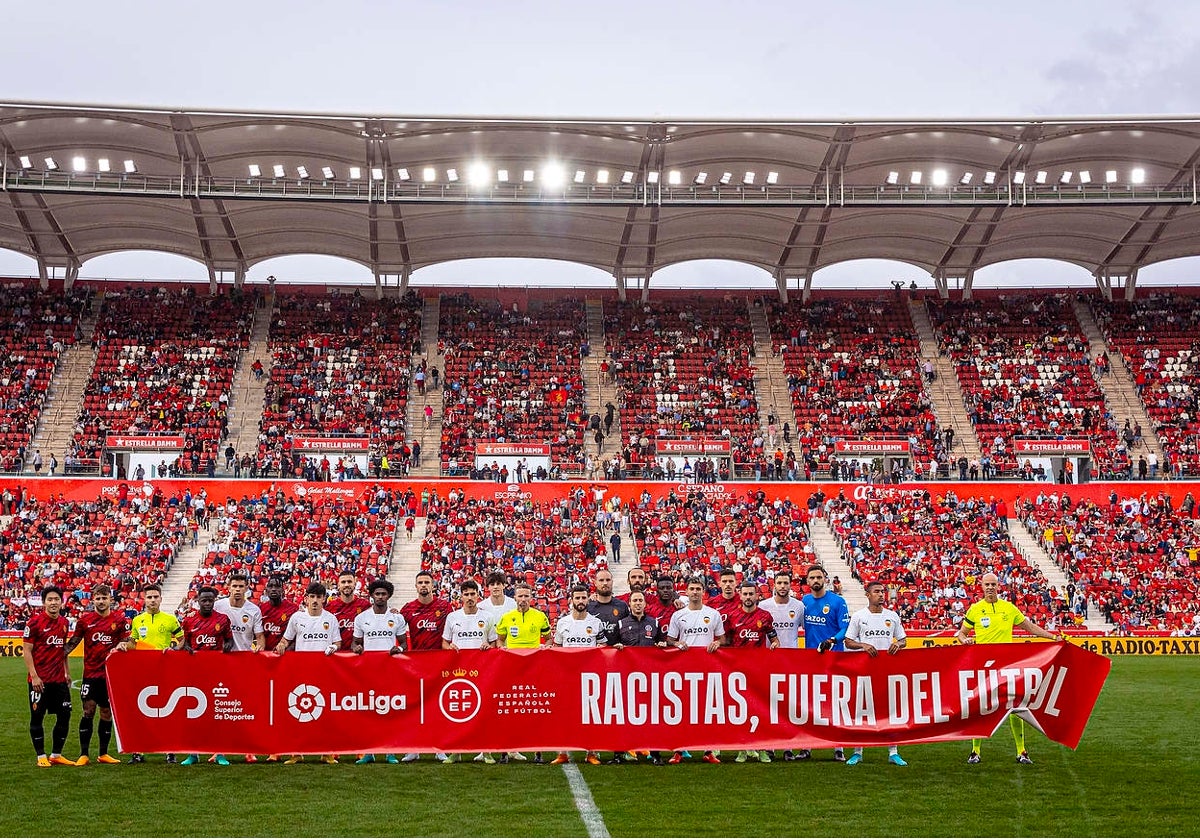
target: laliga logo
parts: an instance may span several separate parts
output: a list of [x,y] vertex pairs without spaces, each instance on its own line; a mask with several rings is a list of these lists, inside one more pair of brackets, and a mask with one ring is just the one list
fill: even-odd
[[458,678],[450,681],[444,686],[439,695],[439,706],[444,716],[453,723],[466,723],[476,716],[482,703],[482,694],[476,685],[468,679]]
[[153,706],[148,702],[159,695],[159,687],[152,685],[145,688],[140,692],[137,698],[138,709],[148,718],[162,718],[171,715],[182,700],[189,697],[194,703],[193,707],[186,710],[186,718],[193,719],[200,717],[207,709],[208,701],[201,689],[190,686],[182,686],[175,689],[167,699],[166,703],[161,706]]
[[293,689],[288,697],[288,711],[298,722],[305,723],[315,721],[321,716],[325,707],[325,699],[323,693],[315,686],[300,684]]

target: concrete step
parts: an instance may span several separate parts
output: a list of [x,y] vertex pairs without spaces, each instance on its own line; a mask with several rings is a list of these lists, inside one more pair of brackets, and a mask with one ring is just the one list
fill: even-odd
[[861,582],[855,578],[836,538],[825,519],[815,517],[810,522],[810,539],[817,560],[825,568],[829,578],[838,577],[842,584],[842,594],[846,601],[850,614],[867,606],[867,598]]
[[[1063,569],[1059,566],[1042,546],[1038,539],[1020,519],[1010,518],[1007,521],[1010,541],[1028,563],[1041,571],[1048,583],[1052,587],[1063,597],[1067,597],[1067,585],[1071,582]],[[1111,629],[1110,625],[1104,620],[1097,605],[1090,604],[1088,609],[1089,617],[1084,621],[1087,629],[1105,632]]]
[[162,584],[162,610],[173,612],[179,608],[186,598],[191,583],[202,564],[207,553],[208,547],[217,529],[216,520],[212,518],[209,529],[201,528],[198,534],[197,546],[191,546],[190,535],[182,542],[171,568]]
[[415,577],[421,568],[421,547],[426,535],[428,522],[426,517],[416,517],[413,535],[411,541],[402,524],[397,530],[394,538],[392,560],[389,568],[388,579],[395,586],[394,604],[406,603],[416,597],[415,584]]

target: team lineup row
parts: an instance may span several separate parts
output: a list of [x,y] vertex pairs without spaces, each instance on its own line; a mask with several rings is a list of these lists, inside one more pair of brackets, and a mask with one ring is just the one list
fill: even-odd
[[[463,583],[460,608],[436,596],[431,573],[422,570],[416,577],[417,598],[397,610],[389,606],[394,584],[381,579],[367,585],[368,599],[356,595],[354,574],[340,574],[332,601],[323,583],[311,582],[300,606],[283,600],[283,578],[270,578],[261,607],[247,600],[248,579],[242,574],[231,575],[224,599],[211,585],[200,588],[196,609],[181,620],[161,610],[161,590],[153,583],[143,588],[144,610],[131,620],[113,608],[111,591],[102,586],[93,591],[93,610],[81,616],[72,629],[62,611],[62,591],[52,586],[43,590],[43,610],[31,618],[25,630],[24,657],[28,671],[31,735],[39,766],[88,764],[93,720],[99,715],[99,760],[103,763],[120,763],[109,754],[113,726],[104,666],[109,655],[130,649],[324,653],[377,651],[391,653],[495,648],[530,649],[550,643],[564,648],[646,646],[708,649],[756,646],[798,648],[802,632],[804,647],[823,653],[831,649],[896,654],[906,646],[901,617],[884,606],[886,588],[876,581],[867,585],[868,606],[850,615],[844,598],[828,589],[825,569],[815,564],[805,574],[809,593],[798,600],[789,571],[776,573],[772,597],[761,601],[752,581],[738,587],[732,570],[720,571],[721,593],[705,601],[705,581],[689,579],[685,597],[677,592],[672,579],[660,576],[649,598],[642,569],[630,570],[631,592],[623,598],[614,597],[612,576],[606,569],[596,574],[594,591],[578,584],[570,592],[570,612],[559,617],[552,631],[548,616],[531,606],[532,589],[522,582],[507,596],[503,574],[489,575],[487,599],[475,580]],[[983,598],[971,606],[958,632],[959,642],[1011,642],[1014,627],[1045,638],[1056,638],[999,597],[999,582],[994,574],[981,577]],[[68,653],[84,644],[80,757],[75,763],[62,755],[70,727],[71,705]],[[1021,720],[1011,718],[1020,763],[1028,763]],[[44,715],[56,715],[51,752],[45,751]],[[979,742],[974,742],[968,761],[979,762]],[[904,765],[894,746],[888,760]],[[703,761],[721,763],[713,752],[705,752]],[[657,753],[647,753],[651,763],[664,763]],[[678,751],[666,763],[678,763],[685,757]],[[598,755],[588,752],[585,761],[599,763]],[[477,759],[491,764],[493,757],[481,753]],[[769,762],[768,752],[749,754]],[[451,763],[455,758],[438,752],[438,758]],[[224,756],[213,756],[212,762],[228,764]],[[847,762],[861,762],[860,749]],[[611,763],[620,763],[628,757],[618,753]],[[552,763],[569,761],[564,751]],[[359,756],[361,764],[375,760],[373,756]],[[808,750],[799,750],[792,757],[808,757]],[[196,763],[199,756],[191,755],[183,763]]]

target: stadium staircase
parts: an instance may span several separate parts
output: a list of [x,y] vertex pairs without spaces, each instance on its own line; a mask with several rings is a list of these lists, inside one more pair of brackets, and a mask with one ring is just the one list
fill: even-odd
[[[438,477],[441,471],[441,457],[440,450],[444,405],[442,388],[433,388],[427,377],[426,395],[422,397],[412,385],[407,404],[405,426],[409,439],[419,441],[421,448],[420,465],[409,472],[412,477]],[[421,328],[421,352],[413,355],[412,366],[414,371],[422,359],[426,360],[430,368],[436,367],[442,375],[445,371],[445,357],[440,353],[438,344],[440,311],[440,295],[424,298]],[[426,429],[423,411],[426,402],[434,409],[430,426]],[[445,384],[444,375],[441,379],[443,388]],[[411,578],[407,585],[411,586]]]
[[970,461],[980,459],[982,454],[974,427],[966,413],[964,396],[952,360],[940,353],[932,325],[924,301],[910,300],[909,305],[912,320],[920,342],[921,365],[927,360],[934,362],[935,381],[931,383],[924,382],[924,388],[929,397],[941,428],[951,427],[955,430],[953,455],[955,459],[964,456]]
[[[272,363],[272,357],[269,345],[269,331],[275,304],[275,297],[273,289],[264,306],[255,310],[248,347],[241,355],[235,370],[230,397],[229,420],[228,427],[231,433],[228,439],[232,443],[239,458],[245,453],[256,453],[262,417],[264,409],[266,388]],[[264,375],[261,381],[255,378],[252,366],[255,360],[260,360],[264,367]],[[225,463],[222,445],[217,462],[221,468]]]
[[[593,413],[605,417],[605,405],[610,402],[617,408],[611,433],[606,436],[599,454],[604,460],[621,450],[622,438],[619,410],[621,405],[616,385],[612,380],[604,381],[599,370],[606,359],[611,364],[605,342],[603,303],[599,300],[587,300],[585,304],[590,355],[582,360],[582,371],[586,401],[586,409],[589,419]],[[594,446],[590,437],[585,439],[585,451],[593,452]]]
[[[1037,568],[1043,573],[1049,585],[1065,598],[1069,581],[1065,573],[1040,544],[1037,539],[1018,518],[1007,518],[1010,541],[1028,563]],[[1109,627],[1094,604],[1089,604],[1089,617],[1084,621],[1088,630],[1107,631]]]
[[[836,576],[841,581],[843,588],[842,594],[846,601],[851,615],[858,610],[867,606],[867,599],[862,582],[853,577],[850,567],[835,536],[823,517],[814,517],[810,522],[809,530],[811,543],[817,560],[826,570],[830,580]],[[796,575],[802,579],[805,572],[802,568]]]
[[406,603],[416,597],[415,577],[422,567],[421,558],[421,547],[427,532],[427,517],[415,517],[415,524],[412,541],[408,539],[402,523],[397,529],[393,541],[393,550],[387,578],[395,588],[393,607]]
[[[203,561],[214,532],[215,521],[211,521],[208,529],[200,529],[196,546],[191,546],[189,537],[181,542],[170,569],[162,582],[162,610],[167,611],[176,611],[185,601],[191,583]],[[218,581],[216,585],[224,594],[223,581]]]
[[26,456],[26,463],[31,465],[35,451],[40,450],[47,466],[53,453],[60,463],[59,473],[62,474],[67,446],[73,437],[75,425],[82,409],[84,392],[96,360],[97,352],[93,345],[93,338],[103,297],[102,291],[94,297],[91,312],[81,318],[79,324],[81,339],[63,352],[56,370],[50,381],[37,426]]
[[795,435],[798,426],[784,368],[783,357],[776,354],[765,307],[755,307],[752,301],[748,301],[749,316],[754,338],[754,357],[749,360],[753,371],[755,394],[763,437],[766,441],[770,414],[774,414],[777,419],[777,426],[781,430],[787,422]]
[[1110,363],[1110,375],[1096,377],[1118,432],[1122,429],[1126,420],[1141,425],[1146,452],[1156,452],[1160,466],[1166,463],[1163,449],[1155,431],[1155,424],[1148,415],[1134,387],[1134,380],[1120,352],[1109,348],[1091,311],[1083,300],[1075,298],[1074,309],[1082,330],[1089,342],[1089,355],[1093,359],[1106,352]]

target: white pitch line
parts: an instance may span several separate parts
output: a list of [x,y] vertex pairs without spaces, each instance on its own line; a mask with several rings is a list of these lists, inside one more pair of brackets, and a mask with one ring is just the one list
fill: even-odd
[[595,803],[590,790],[578,768],[574,765],[569,763],[562,766],[574,798],[575,804],[590,838],[607,838],[611,836],[605,824],[601,813]]

